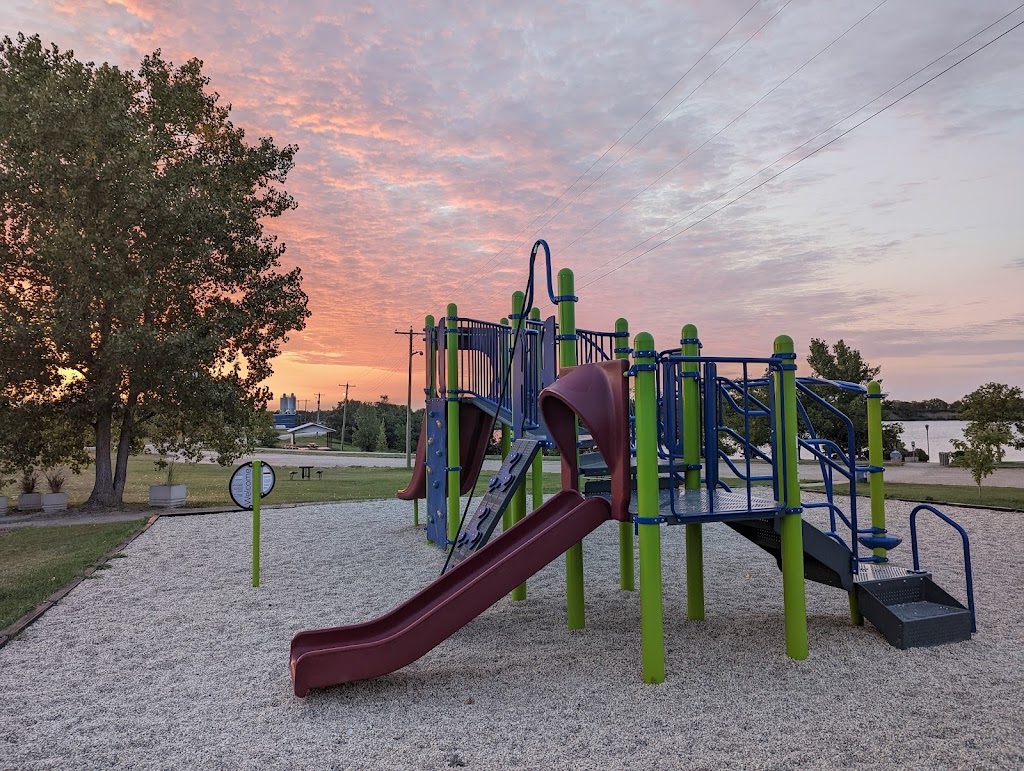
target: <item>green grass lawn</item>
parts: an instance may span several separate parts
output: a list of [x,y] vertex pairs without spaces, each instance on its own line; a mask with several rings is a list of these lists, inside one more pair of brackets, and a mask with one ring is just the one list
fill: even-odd
[[28,527],[0,532],[0,629],[5,628],[33,608],[135,532],[145,523],[144,519],[117,523],[43,527]]
[[[322,477],[317,479],[315,457],[296,455],[295,466],[275,466],[276,485],[266,500],[266,504],[394,498],[396,491],[405,488],[411,477],[411,471],[405,468],[383,467],[324,467]],[[188,491],[186,505],[192,507],[233,505],[228,490],[229,480],[234,468],[210,464],[185,465],[177,464],[174,470],[174,482],[187,484]],[[166,483],[166,473],[155,470],[151,457],[139,456],[129,458],[124,500],[125,505],[147,504],[149,485]],[[91,467],[78,476],[71,476],[65,486],[71,506],[83,504],[93,488],[94,472]],[[545,473],[545,492],[556,492],[560,487],[558,473]],[[302,479],[298,469],[299,464],[314,466],[313,479]],[[481,496],[491,475],[484,471],[477,487]]]

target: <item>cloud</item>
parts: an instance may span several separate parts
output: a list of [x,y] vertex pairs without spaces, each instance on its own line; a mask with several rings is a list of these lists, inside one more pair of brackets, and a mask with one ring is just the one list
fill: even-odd
[[[366,387],[404,393],[405,359],[394,332],[456,300],[462,312],[494,320],[509,311],[511,291],[524,287],[527,252],[537,236],[550,240],[557,268],[572,267],[581,287],[580,322],[604,329],[620,314],[670,344],[683,323],[694,320],[717,350],[765,352],[776,334],[853,338],[874,356],[932,356],[944,335],[970,315],[1020,296],[993,276],[999,266],[1023,267],[1006,249],[1021,239],[1018,218],[1003,205],[1024,168],[1010,147],[1024,116],[1004,99],[1024,74],[1024,50],[1008,37],[817,155],[741,199],[736,198],[870,113],[858,109],[1015,5],[1001,0],[979,6],[943,0],[923,15],[915,4],[890,0],[796,75],[795,71],[874,8],[876,0],[790,5],[740,49],[741,45],[783,2],[760,3],[707,57],[700,58],[751,5],[745,0],[716,3],[614,2],[354,3],[302,0],[283,7],[204,0],[65,0],[8,19],[43,30],[81,56],[132,67],[157,46],[176,62],[198,55],[238,126],[301,147],[287,186],[300,208],[267,225],[288,244],[285,263],[302,266],[314,316],[288,344],[271,387],[290,392],[360,378]],[[956,272],[964,233],[972,228],[972,276],[938,288],[937,275]],[[908,308],[942,305],[959,315],[934,321],[935,338],[921,332]],[[978,331],[996,349],[1009,333],[985,316]],[[642,257],[641,251],[679,234]]]

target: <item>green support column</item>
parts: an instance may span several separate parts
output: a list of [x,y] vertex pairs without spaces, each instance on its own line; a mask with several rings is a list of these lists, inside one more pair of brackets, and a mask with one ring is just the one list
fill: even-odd
[[662,683],[665,677],[664,621],[663,610],[658,468],[658,435],[656,373],[652,370],[646,371],[639,368],[654,365],[654,340],[650,334],[643,332],[636,336],[634,343],[634,361],[638,369],[635,379],[635,425],[636,439],[640,590],[643,680],[647,683]]
[[[509,319],[513,322],[513,336],[518,335],[521,344],[525,342],[522,338],[525,322],[523,318],[525,303],[525,296],[523,292],[517,291],[512,294],[512,314]],[[509,508],[511,512],[511,522],[513,526],[522,520],[526,513],[526,497],[525,480],[522,481],[514,493]],[[511,598],[515,601],[521,601],[526,599],[526,582],[512,589]],[[513,399],[513,409],[512,418],[513,426],[519,425],[524,417],[514,411],[515,399]]]
[[252,587],[260,587],[260,517],[262,482],[262,475],[261,460],[252,461],[251,471],[252,478]]
[[[625,591],[633,591],[635,587],[634,541],[634,534],[632,524],[628,522],[619,522],[619,529],[620,588]],[[627,359],[629,355],[628,350],[628,321],[622,317],[615,321],[615,332],[620,335],[616,340],[616,350],[614,354],[616,359]]]
[[[684,461],[687,466],[684,478],[685,490],[700,490],[701,416],[699,397],[699,384],[696,376],[683,378],[682,389],[682,425]],[[705,611],[702,524],[685,524],[685,540],[687,599],[687,612],[689,620],[705,620]],[[681,352],[683,356],[700,356],[697,326],[688,323],[681,330]],[[684,362],[681,369],[685,373],[699,373],[700,366],[698,362]]]
[[[539,453],[535,456],[530,473],[531,477],[532,493],[531,499],[532,511],[540,508],[543,503],[543,454]],[[531,311],[531,319],[540,320],[540,309],[535,307]],[[541,375],[538,370],[538,381]],[[539,389],[540,383],[536,383]]]
[[[557,293],[562,299],[558,305],[559,334],[564,338],[558,344],[559,358],[559,368],[577,365],[576,344],[575,300],[568,298],[573,298],[575,293],[573,271],[563,268],[557,275]],[[568,629],[585,628],[585,616],[583,570],[583,549],[581,541],[566,552],[566,585],[568,620]]]
[[[868,461],[871,466],[881,469],[883,464],[881,397],[881,385],[873,380],[867,384],[867,420],[869,451]],[[886,529],[886,520],[883,471],[871,472],[869,478],[872,527]],[[875,548],[874,554],[881,557],[887,557],[887,550],[883,548]]]
[[781,548],[786,644],[787,656],[797,660],[806,659],[808,652],[801,504],[798,459],[796,384],[794,345],[791,337],[783,335],[775,338],[774,353],[781,354],[786,360],[783,371],[775,373],[775,395],[776,427],[780,459],[776,459],[777,464],[783,461],[787,472],[779,483],[788,513],[783,515],[781,523]]
[[460,475],[458,468],[460,461],[460,438],[458,388],[458,358],[459,338],[457,322],[458,311],[456,304],[452,303],[447,306],[446,331],[446,347],[447,369],[446,381],[447,445],[447,463],[449,470],[447,474],[447,536],[449,541],[454,541],[458,537],[459,519]]

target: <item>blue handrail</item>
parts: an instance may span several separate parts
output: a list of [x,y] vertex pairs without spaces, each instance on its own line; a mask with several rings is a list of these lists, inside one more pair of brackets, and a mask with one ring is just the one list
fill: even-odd
[[918,511],[925,510],[934,514],[958,531],[963,542],[964,562],[968,600],[968,605],[972,619],[971,629],[972,633],[977,631],[971,560],[970,555],[969,539],[967,533],[961,525],[931,505],[921,503],[912,510],[910,517],[910,528],[914,571],[920,571],[916,522]]

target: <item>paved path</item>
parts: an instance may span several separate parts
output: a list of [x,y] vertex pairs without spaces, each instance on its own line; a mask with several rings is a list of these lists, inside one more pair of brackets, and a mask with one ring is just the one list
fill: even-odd
[[[269,450],[254,456],[244,456],[237,463],[252,461],[255,457],[274,466],[296,467],[301,466],[312,466],[316,468],[353,467],[359,466],[368,467],[406,467],[405,455],[395,456],[384,455],[370,456],[361,453],[321,452],[306,452],[274,450]],[[546,458],[543,462],[545,471],[557,472],[560,468],[559,458]],[[489,459],[484,462],[483,469],[494,471],[500,467],[500,460]],[[205,462],[215,463],[211,454]]]
[[[10,513],[0,518],[0,531],[26,526],[37,526],[103,523],[139,519],[162,511],[140,505],[125,510],[100,512],[75,509],[56,515]],[[369,456],[337,452],[309,453],[272,451],[259,454],[259,458],[275,466],[294,467],[305,464],[317,467],[374,466],[383,467],[405,467],[405,456]],[[974,481],[967,469],[941,466],[935,463],[912,463],[901,466],[886,466],[884,477],[887,482],[938,485],[973,485]],[[1008,487],[1024,489],[1024,468],[998,469],[982,483],[989,487]],[[233,505],[200,509],[175,509],[172,514],[205,513],[237,510]],[[815,481],[815,465],[804,463],[801,467],[803,482]],[[561,462],[555,458],[544,460],[544,471],[557,472]],[[496,460],[487,460],[483,470],[496,471],[501,464]],[[768,473],[766,464],[753,464],[754,473]],[[732,476],[726,467],[721,470],[724,476]],[[309,504],[280,504],[286,506]],[[253,459],[249,456],[239,462]]]

